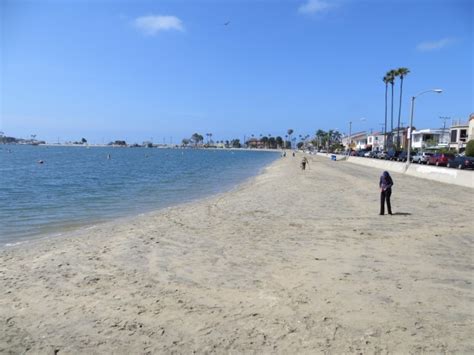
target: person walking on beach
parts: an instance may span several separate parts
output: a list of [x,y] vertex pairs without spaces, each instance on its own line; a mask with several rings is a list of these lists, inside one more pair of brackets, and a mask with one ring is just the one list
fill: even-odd
[[380,215],[384,215],[384,210],[385,202],[386,200],[387,206],[388,214],[392,215],[391,204],[390,199],[392,191],[391,188],[393,185],[393,181],[390,175],[387,171],[384,171],[380,178],[379,184],[380,190],[381,188],[380,209]]
[[302,170],[305,170],[306,168],[307,163],[309,167],[309,162],[307,158],[305,157],[304,156],[301,163],[301,166]]

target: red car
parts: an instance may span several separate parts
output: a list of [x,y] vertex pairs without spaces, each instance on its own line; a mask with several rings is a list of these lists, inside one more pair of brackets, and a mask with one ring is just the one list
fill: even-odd
[[438,153],[436,153],[429,157],[429,158],[427,162],[428,165],[445,166],[447,166],[449,160],[455,159],[453,158],[456,157],[452,154]]

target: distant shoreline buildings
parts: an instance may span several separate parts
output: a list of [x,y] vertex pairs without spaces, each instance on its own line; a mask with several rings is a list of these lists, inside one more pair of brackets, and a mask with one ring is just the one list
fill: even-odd
[[[261,135],[257,138],[253,135],[242,142],[238,139],[212,141],[212,133],[207,133],[206,143],[202,135],[195,133],[189,138],[184,138],[180,144],[156,144],[151,141],[145,141],[141,144],[135,143],[131,144],[123,140],[112,141],[107,144],[91,144],[84,138],[78,141],[72,141],[61,143],[47,143],[42,140],[37,140],[36,135],[32,135],[30,139],[17,138],[7,136],[0,132],[0,144],[44,145],[57,146],[115,147],[126,147],[133,148],[137,147],[156,148],[180,148],[199,149],[203,148],[228,149],[242,148],[253,149],[305,149],[323,151],[363,150],[379,152],[391,149],[400,150],[407,150],[411,128],[407,126],[390,132],[376,131],[363,131],[355,132],[350,135],[342,135],[337,131],[328,131],[318,130],[314,136],[306,135],[299,135],[299,139],[286,134],[284,138],[279,136],[275,137]],[[419,150],[432,150],[447,149],[462,152],[470,140],[474,140],[474,113],[472,113],[467,121],[459,120],[452,120],[450,127],[417,129],[412,126],[412,149]],[[399,146],[395,147],[395,142],[399,142]]]
[[[412,127],[412,149],[428,150],[443,149],[451,149],[461,153],[466,147],[467,142],[474,139],[474,113],[469,116],[468,121],[458,120],[453,120],[450,127],[416,129],[416,127]],[[409,142],[408,136],[410,135],[410,127],[401,127],[399,132],[396,128],[391,132],[369,132],[363,131],[342,137],[342,143],[346,150],[361,150],[384,151],[390,148],[401,150],[406,150]],[[395,147],[394,143],[390,144],[390,139],[395,142],[398,135],[400,136],[400,147]]]

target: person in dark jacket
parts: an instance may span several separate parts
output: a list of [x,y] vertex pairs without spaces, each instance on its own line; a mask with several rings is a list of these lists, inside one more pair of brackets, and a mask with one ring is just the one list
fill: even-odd
[[307,158],[305,157],[304,156],[301,163],[301,167],[303,171],[304,170],[306,169],[306,165],[310,166],[309,165],[309,162]]
[[387,204],[387,206],[388,214],[392,215],[391,204],[390,199],[392,191],[391,189],[393,185],[393,181],[390,175],[387,171],[384,171],[380,178],[379,185],[379,186],[381,190],[380,209],[380,215],[384,215],[384,210],[385,200]]

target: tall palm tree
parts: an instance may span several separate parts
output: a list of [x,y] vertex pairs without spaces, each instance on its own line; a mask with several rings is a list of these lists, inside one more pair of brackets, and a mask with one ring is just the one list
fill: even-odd
[[292,147],[292,135],[294,131],[293,129],[289,129],[288,128],[287,133],[289,137],[290,143],[290,150]]
[[390,144],[393,148],[393,113],[394,93],[394,85],[397,71],[392,69],[387,74],[389,78],[389,82],[391,86],[391,123],[390,140]]
[[399,106],[397,132],[397,146],[399,149],[400,145],[400,125],[401,115],[402,99],[403,83],[404,77],[410,73],[410,69],[403,67],[401,67],[396,70],[396,74],[400,79],[400,91]]
[[383,78],[383,82],[385,83],[385,112],[384,131],[384,145],[386,151],[387,141],[387,122],[388,100],[388,91],[389,77],[387,73]]

